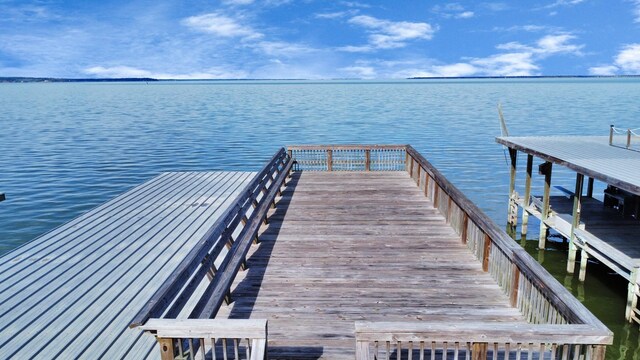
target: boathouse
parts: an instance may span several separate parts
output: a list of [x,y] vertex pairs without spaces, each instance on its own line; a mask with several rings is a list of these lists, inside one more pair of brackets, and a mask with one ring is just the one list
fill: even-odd
[[[610,136],[497,137],[496,141],[509,149],[511,164],[509,219],[510,226],[515,227],[518,221],[517,207],[522,208],[522,235],[527,236],[528,216],[532,215],[540,221],[539,249],[544,249],[550,228],[569,240],[567,272],[574,273],[578,251],[580,268],[579,279],[585,281],[588,259],[594,258],[629,281],[625,317],[630,321],[640,322],[638,305],[639,287],[638,270],[640,262],[640,152],[630,145],[631,135],[625,132],[625,141],[615,140],[612,126]],[[562,166],[576,172],[574,189],[558,188],[562,195],[551,195],[552,165]],[[519,151],[527,154],[524,195],[518,194],[515,189],[517,157]],[[542,159],[538,172],[544,176],[544,192],[540,195],[531,194],[534,157]],[[594,179],[606,184],[602,201],[593,196]]]
[[512,359],[604,359],[606,346],[612,342],[612,333],[514,241],[410,145],[306,145],[281,148],[259,172],[165,173],[4,256],[0,264],[0,357],[48,358],[215,359]]

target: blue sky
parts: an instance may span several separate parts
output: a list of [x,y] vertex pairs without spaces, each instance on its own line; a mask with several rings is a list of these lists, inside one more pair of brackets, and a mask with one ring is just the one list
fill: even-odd
[[104,77],[215,78],[401,78],[418,76],[587,75],[640,74],[640,0],[544,0],[522,1],[355,1],[287,0],[174,0],[28,1],[0,0],[0,76]]

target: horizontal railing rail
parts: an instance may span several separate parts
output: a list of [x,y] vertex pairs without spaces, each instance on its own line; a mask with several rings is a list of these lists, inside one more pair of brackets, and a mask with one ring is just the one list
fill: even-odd
[[391,359],[449,359],[453,360],[468,359],[480,360],[491,359],[499,360],[518,359],[526,360],[541,359],[580,359],[584,360],[604,359],[604,345],[609,344],[612,338],[588,325],[557,325],[457,322],[356,322],[356,360]]
[[[267,214],[270,208],[275,206],[275,200],[292,169],[293,161],[283,147],[272,158],[268,163],[250,182],[227,209],[215,222],[181,262],[176,269],[160,286],[148,302],[133,319],[129,327],[145,325],[144,330],[150,329],[149,323],[157,324],[161,320],[174,320],[179,316],[186,316],[190,319],[213,319],[226,299],[229,304],[231,286],[238,272],[246,264],[246,257],[253,242],[257,242],[259,229],[262,224],[267,222]],[[172,356],[181,356],[181,341],[179,337],[170,338],[173,345],[171,352]],[[210,281],[202,291],[201,287],[206,275]],[[177,322],[163,322],[166,329]],[[160,343],[161,353],[167,344],[166,338],[164,344]]]
[[404,169],[406,153],[406,145],[289,145],[287,147],[289,154],[296,162],[295,170],[316,171],[398,171]]
[[183,359],[221,359],[225,360],[232,359],[262,360],[266,359],[267,338],[267,320],[226,319],[151,319],[141,328],[144,330],[155,335],[161,348],[161,360],[178,358]]

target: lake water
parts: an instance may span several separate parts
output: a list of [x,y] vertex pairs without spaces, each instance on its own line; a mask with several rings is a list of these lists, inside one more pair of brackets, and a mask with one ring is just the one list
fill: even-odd
[[[508,167],[504,151],[493,139],[500,134],[496,105],[501,102],[511,135],[608,135],[610,124],[632,128],[640,127],[640,79],[494,79],[490,80],[367,81],[209,82],[0,84],[0,192],[6,192],[7,201],[0,203],[0,255],[65,222],[163,171],[196,170],[258,170],[282,145],[320,143],[411,143],[500,225],[505,226],[508,185]],[[564,273],[566,257],[561,244],[551,242],[547,250],[538,253],[535,241],[527,241],[524,246],[616,333],[615,345],[607,351],[607,359],[634,359],[640,356],[638,328],[623,322],[626,283],[603,268],[591,265],[586,283],[582,284]],[[573,188],[574,173],[554,170],[553,184]],[[540,193],[542,180],[534,177],[534,192]]]

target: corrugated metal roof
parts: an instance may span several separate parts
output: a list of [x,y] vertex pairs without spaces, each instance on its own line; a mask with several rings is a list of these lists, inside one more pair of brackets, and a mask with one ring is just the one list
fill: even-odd
[[165,173],[131,190],[0,258],[0,358],[132,358],[159,358],[160,353],[154,338],[128,326],[133,317],[180,262],[186,254],[248,183],[255,174],[246,172],[190,172],[186,173]]
[[640,152],[623,148],[619,146],[610,146],[608,136],[548,136],[544,137],[496,137],[496,142],[517,150],[539,157],[543,159],[569,168],[586,176],[591,177],[625,190],[640,195]]

